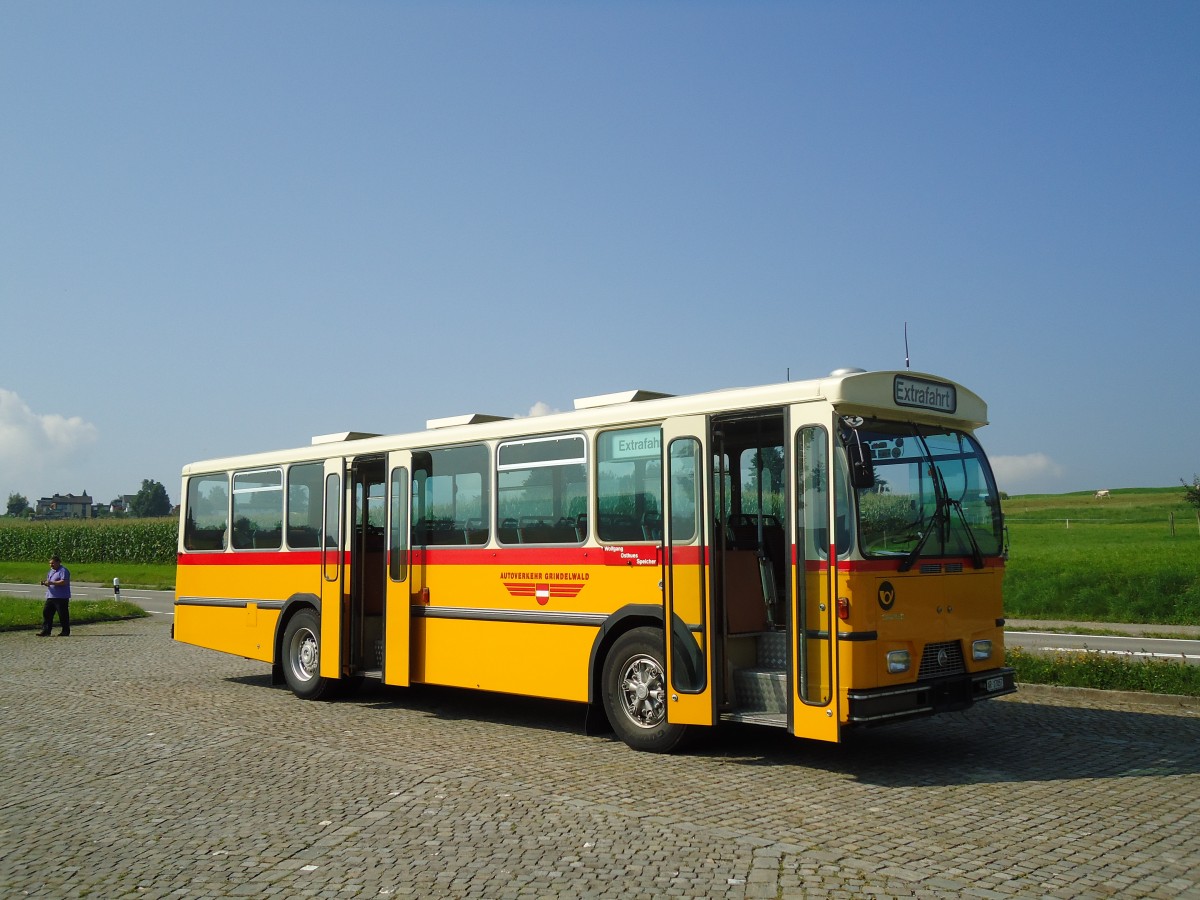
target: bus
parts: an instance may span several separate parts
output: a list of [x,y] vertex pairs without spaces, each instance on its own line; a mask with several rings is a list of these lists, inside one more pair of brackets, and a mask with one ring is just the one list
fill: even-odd
[[606,725],[634,750],[670,752],[707,726],[736,721],[778,728],[798,737],[837,743],[848,730],[955,710],[1015,691],[1014,670],[1005,666],[1001,585],[1007,552],[999,492],[975,431],[988,423],[984,400],[954,381],[921,372],[847,369],[816,379],[679,396],[640,390],[576,399],[573,411],[521,418],[474,414],[431,420],[421,432],[387,436],[354,432],[316,437],[308,447],[197,462],[183,467],[174,639],[262,662],[301,699],[331,698],[372,678],[393,686],[448,686],[587,704],[588,729]]

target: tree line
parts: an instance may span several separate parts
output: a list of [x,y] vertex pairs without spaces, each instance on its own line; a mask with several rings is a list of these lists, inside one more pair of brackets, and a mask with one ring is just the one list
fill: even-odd
[[[144,479],[140,489],[130,502],[128,514],[137,518],[151,518],[169,515],[171,511],[171,502],[164,486],[156,480]],[[34,511],[30,505],[27,497],[12,491],[7,498],[6,515],[13,517],[26,517],[32,515]]]

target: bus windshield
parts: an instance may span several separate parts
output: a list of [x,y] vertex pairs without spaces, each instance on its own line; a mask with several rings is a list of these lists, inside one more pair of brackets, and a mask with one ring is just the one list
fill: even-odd
[[910,423],[850,419],[843,422],[841,438],[848,445],[860,442],[875,471],[874,485],[857,489],[858,530],[862,552],[869,557],[899,557],[901,572],[910,568],[920,558],[966,555],[978,569],[983,566],[983,557],[999,555],[1002,547],[1002,515],[998,492],[984,453],[972,436],[957,430]]

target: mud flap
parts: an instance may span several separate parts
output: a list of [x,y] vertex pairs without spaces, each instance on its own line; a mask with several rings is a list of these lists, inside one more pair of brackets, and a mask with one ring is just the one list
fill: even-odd
[[613,729],[604,711],[603,703],[587,703],[584,724],[584,736],[592,736],[612,733]]

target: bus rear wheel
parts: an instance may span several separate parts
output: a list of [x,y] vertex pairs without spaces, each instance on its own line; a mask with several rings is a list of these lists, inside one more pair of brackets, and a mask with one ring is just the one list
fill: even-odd
[[604,683],[603,699],[606,714],[617,735],[634,750],[663,753],[678,749],[689,731],[686,726],[667,722],[668,685],[663,660],[664,653],[662,632],[652,628],[636,628],[618,638],[606,657],[603,677]]
[[315,700],[331,694],[333,682],[319,674],[320,654],[320,619],[318,614],[310,609],[301,609],[289,621],[284,632],[282,650],[282,667],[285,680],[291,690],[300,698]]

